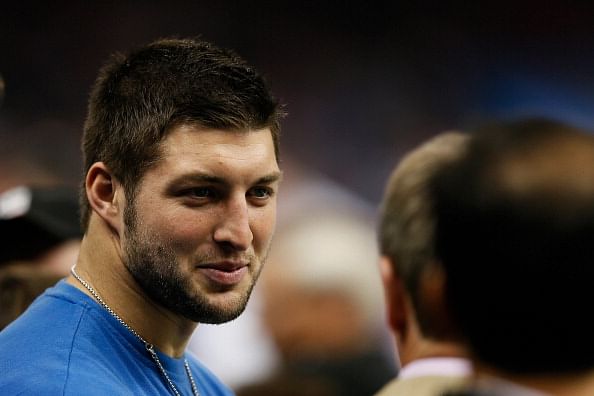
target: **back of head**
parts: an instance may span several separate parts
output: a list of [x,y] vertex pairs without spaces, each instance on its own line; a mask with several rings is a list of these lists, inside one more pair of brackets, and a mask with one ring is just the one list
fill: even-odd
[[[387,340],[383,337],[383,299],[380,276],[376,268],[377,250],[372,222],[348,212],[328,210],[322,213],[313,209],[299,219],[294,219],[278,229],[262,278],[264,297],[263,311],[266,327],[283,359],[284,371],[290,380],[307,384],[310,380],[314,386],[319,380],[321,388],[300,389],[299,394],[321,391],[347,395],[372,394],[395,374],[391,358],[383,352]],[[286,393],[292,384],[281,382]]]
[[423,335],[438,340],[444,340],[453,336],[445,324],[437,323],[435,317],[428,312],[419,295],[419,284],[421,275],[429,268],[438,263],[435,254],[434,237],[435,219],[433,211],[433,202],[428,192],[430,179],[438,170],[462,155],[468,142],[468,136],[460,133],[448,132],[439,135],[424,143],[404,157],[393,172],[388,182],[381,207],[378,235],[381,254],[388,257],[393,264],[412,300],[420,329]]
[[[240,57],[231,51],[219,48],[204,41],[192,39],[161,39],[126,55],[116,53],[102,68],[91,92],[82,145],[84,157],[84,173],[96,162],[103,161],[123,185],[128,195],[133,197],[136,185],[148,167],[159,161],[159,144],[171,129],[181,124],[192,124],[200,127],[227,130],[253,130],[268,127],[271,131],[278,160],[278,144],[279,122],[282,113],[262,77]],[[81,221],[86,229],[90,212],[83,185],[81,191]]]
[[586,319],[589,314],[584,307],[594,296],[591,285],[594,273],[594,137],[573,127],[546,120],[529,121],[495,125],[477,131],[465,155],[457,162],[439,172],[432,182],[437,219],[436,238],[437,255],[442,259],[448,279],[447,293],[449,305],[465,334],[478,360],[508,372],[532,374],[574,372],[594,367],[594,326]]

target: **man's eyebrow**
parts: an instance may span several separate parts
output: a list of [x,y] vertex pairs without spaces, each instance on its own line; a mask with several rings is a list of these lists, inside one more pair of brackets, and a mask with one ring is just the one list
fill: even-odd
[[[224,178],[210,174],[206,173],[194,173],[182,175],[171,182],[170,185],[186,184],[195,183],[207,183],[224,185],[229,184],[228,180]],[[270,184],[282,180],[282,172],[276,171],[272,173],[264,176],[258,179],[254,184]]]
[[282,172],[280,171],[276,171],[274,172],[258,179],[255,184],[272,184],[270,183],[278,182],[282,180]]
[[227,183],[224,178],[205,173],[193,173],[189,174],[185,174],[178,177],[171,181],[171,185],[175,184],[194,183],[202,183],[223,184]]

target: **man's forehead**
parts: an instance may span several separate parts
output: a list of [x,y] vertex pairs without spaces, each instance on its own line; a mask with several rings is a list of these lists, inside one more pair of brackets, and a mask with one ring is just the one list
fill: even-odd
[[231,131],[211,129],[204,129],[192,126],[182,126],[172,130],[161,144],[159,158],[150,172],[160,177],[164,177],[190,183],[195,181],[206,182],[231,183],[234,179],[239,177],[252,183],[258,180],[268,183],[275,182],[281,178],[270,130],[266,129],[251,131]]
[[223,161],[227,160],[232,161],[252,162],[264,158],[270,157],[270,147],[264,143],[254,143],[245,145],[239,144],[227,144],[210,142],[208,143],[202,143],[190,146],[186,145],[172,145],[164,151],[165,156],[171,156],[174,161],[177,156],[182,155],[204,160],[215,161]]
[[266,128],[255,130],[225,130],[208,128],[192,125],[180,125],[171,130],[161,144],[163,154],[193,154],[209,156],[234,157],[248,159],[252,158],[256,155],[269,155],[274,152],[274,144],[270,128]]

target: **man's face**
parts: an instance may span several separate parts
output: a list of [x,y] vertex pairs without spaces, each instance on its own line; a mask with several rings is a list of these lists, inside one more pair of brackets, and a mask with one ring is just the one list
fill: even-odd
[[276,220],[276,198],[280,174],[269,129],[246,132],[235,132],[206,129],[185,125],[172,130],[161,145],[163,156],[159,163],[145,173],[137,189],[137,193],[124,212],[125,231],[122,240],[125,264],[148,296],[166,308],[195,322],[210,323],[222,323],[236,318],[243,310],[268,252]]

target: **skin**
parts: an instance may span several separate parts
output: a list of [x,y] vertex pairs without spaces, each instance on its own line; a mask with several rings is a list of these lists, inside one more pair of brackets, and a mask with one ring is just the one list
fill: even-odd
[[[96,163],[89,170],[86,181],[87,194],[93,210],[87,233],[83,241],[76,270],[129,325],[163,352],[172,356],[181,356],[198,321],[218,323],[232,319],[242,312],[268,252],[276,220],[276,197],[280,174],[269,129],[250,131],[223,131],[182,125],[172,129],[162,143],[162,159],[144,174],[132,205],[128,205],[124,189],[103,163]],[[71,275],[68,282],[87,292]],[[155,274],[160,274],[162,282],[157,285]]]

